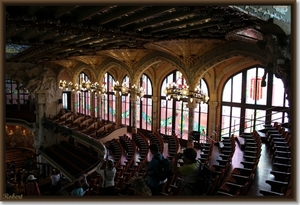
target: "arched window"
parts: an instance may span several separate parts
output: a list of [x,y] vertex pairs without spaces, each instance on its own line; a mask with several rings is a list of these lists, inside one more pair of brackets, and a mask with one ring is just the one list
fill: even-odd
[[180,101],[176,99],[167,100],[164,91],[169,84],[174,82],[180,86],[185,85],[186,81],[181,72],[179,71],[174,71],[168,75],[164,80],[162,84],[161,89],[160,114],[161,112],[160,121],[160,133],[170,135],[174,133],[179,136],[183,139],[188,139],[188,121],[189,115],[187,105],[187,98]]
[[89,80],[88,76],[83,72],[81,72],[78,77],[78,81],[77,82],[79,86],[80,89],[78,90],[76,94],[75,105],[75,109],[77,113],[79,113],[87,115],[91,115],[91,107],[90,100],[91,96],[90,92],[87,91],[83,89],[81,89],[81,85],[85,82],[88,82]]
[[[122,95],[121,98],[121,108],[122,106],[121,113],[121,123],[124,125],[130,126],[131,125],[130,121],[131,121],[130,115],[131,111],[130,100],[130,96],[128,95]],[[125,86],[129,88],[130,85],[129,78],[127,75],[123,78],[122,82],[122,86],[124,84]]]
[[[203,135],[206,136],[208,132],[207,128],[208,126],[208,104],[206,103],[201,103],[203,102],[199,103],[198,102],[197,106],[194,111],[194,116],[193,131],[195,131],[199,132]],[[209,97],[209,95],[208,88],[206,83],[202,78],[198,86],[203,92],[204,93],[208,94]]]
[[143,74],[141,78],[140,79],[140,83],[139,87],[141,87],[145,90],[145,94],[144,97],[137,101],[137,108],[136,112],[138,113],[136,118],[137,122],[136,124],[137,128],[141,128],[142,129],[151,131],[152,129],[152,90],[153,90],[151,81],[147,75]]
[[244,132],[251,132],[255,130],[259,130],[264,128],[263,124],[270,124],[273,122],[283,123],[288,121],[287,114],[286,112],[288,107],[287,100],[285,100],[286,93],[285,93],[283,84],[281,80],[276,78],[271,72],[265,74],[265,69],[258,67],[252,67],[254,68],[249,68],[242,71],[229,78],[224,86],[222,94],[221,130],[221,137],[227,137],[232,135],[230,134],[239,135]]
[[20,83],[17,81],[13,80],[8,76],[6,76],[5,88],[6,90],[6,108],[13,110],[22,109],[29,109],[29,93],[27,89],[26,90],[22,83]]
[[103,85],[104,83],[107,92],[106,94],[101,96],[101,119],[107,120],[109,121],[116,122],[116,101],[115,96],[112,90],[112,88],[114,84],[115,81],[111,74],[107,73],[105,73],[103,80]]

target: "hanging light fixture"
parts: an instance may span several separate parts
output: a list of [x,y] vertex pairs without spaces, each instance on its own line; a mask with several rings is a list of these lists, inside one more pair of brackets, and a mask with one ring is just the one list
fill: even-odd
[[65,80],[60,80],[59,85],[59,89],[64,90],[69,90],[73,92],[92,92],[96,94],[104,94],[106,93],[106,89],[104,84],[100,87],[98,82],[92,83],[88,80],[89,81],[85,81],[83,80],[81,84],[75,83],[74,86],[72,82],[67,83]]
[[139,90],[135,84],[130,88],[126,86],[126,83],[123,83],[121,86],[120,84],[117,80],[114,84],[112,90],[113,88],[114,95],[125,96],[130,96],[131,93],[136,93],[139,98],[143,98],[144,94],[145,96],[145,92],[142,86],[141,88],[140,86]]
[[198,87],[193,90],[189,90],[189,86],[185,84],[183,85],[179,85],[174,82],[170,84],[169,84],[164,91],[167,100],[175,99],[179,101],[185,99],[189,99],[191,103],[192,102],[195,100],[198,103],[207,103],[207,102],[209,99],[208,95],[205,93],[199,88]]

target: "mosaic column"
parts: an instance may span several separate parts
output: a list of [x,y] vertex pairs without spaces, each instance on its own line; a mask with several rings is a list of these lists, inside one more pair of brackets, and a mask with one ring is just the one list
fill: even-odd
[[116,99],[116,126],[119,127],[121,126],[121,100],[122,96],[119,96],[118,93],[115,95]]
[[71,95],[71,103],[72,101],[71,106],[71,111],[74,113],[76,113],[75,107],[76,103],[76,92],[73,92],[72,90]]
[[132,134],[133,134],[137,133],[136,120],[136,114],[137,98],[136,90],[134,89],[132,89],[132,92],[130,97],[131,105],[131,113],[132,119],[131,117],[132,123],[131,122],[132,127]]
[[95,117],[95,93],[94,92],[90,92],[90,102],[91,108],[90,106],[91,111],[90,109],[90,115],[93,117]]
[[153,112],[152,121],[152,129],[153,131],[157,131],[159,129],[160,125],[159,125],[157,120],[158,118],[157,114],[158,112],[158,97],[156,97],[152,96],[152,114]]
[[193,102],[188,102],[186,106],[187,106],[188,109],[189,107],[189,119],[188,124],[189,122],[188,127],[188,140],[192,139],[192,132],[194,129],[193,124],[194,126],[194,113],[196,106],[197,108],[197,104],[194,100]]
[[97,94],[97,99],[98,113],[97,113],[100,120],[102,117],[102,105],[101,107],[102,103],[102,95],[101,94]]

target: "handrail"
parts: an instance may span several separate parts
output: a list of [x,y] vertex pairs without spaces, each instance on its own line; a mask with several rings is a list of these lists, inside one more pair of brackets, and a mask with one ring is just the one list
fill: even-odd
[[[228,137],[232,135],[232,133],[236,133],[237,132],[240,134],[242,134],[238,132],[242,131],[240,129],[234,130],[234,132],[232,132],[230,128],[235,127],[233,128],[237,127],[239,128],[240,126],[240,124],[235,124],[234,126],[228,127],[223,128],[219,130],[219,132],[220,139],[227,135]],[[246,123],[250,122],[251,126],[244,127],[244,129],[246,129],[250,128],[250,130],[254,131],[254,125],[253,121],[260,122],[259,118],[260,119],[264,118],[263,119],[267,116],[271,116],[276,114],[278,113],[274,113],[265,116],[259,117],[255,119],[250,118],[250,119],[245,117],[247,116],[240,117],[240,119],[245,119],[245,123]],[[261,123],[256,123],[255,126],[263,125],[268,124],[272,124],[270,123],[275,122],[282,119],[281,116],[280,118],[276,118],[269,121],[264,121]],[[277,112],[287,112],[288,110],[288,108],[284,108],[281,110]],[[269,110],[273,109],[277,107],[278,109],[278,106],[276,106],[266,109],[266,111]],[[229,129],[229,132],[225,133],[222,133],[222,130],[227,130],[225,129]],[[214,134],[218,133],[218,132],[214,131],[213,132]],[[221,127],[221,125],[217,125],[216,127]]]
[[12,123],[16,124],[20,126],[27,127],[25,128],[30,129],[34,128],[33,124],[35,123],[33,122],[29,122],[23,119],[13,118],[6,118],[6,124],[8,124]]
[[99,154],[105,158],[106,158],[107,152],[105,145],[96,139],[93,138],[88,135],[84,134],[80,132],[75,131],[68,127],[60,124],[58,124],[49,119],[45,118],[43,118],[44,122],[46,121],[52,124],[55,124],[55,126],[59,127],[61,131],[65,131],[67,133],[71,136],[80,141],[85,143],[94,148],[101,153]]

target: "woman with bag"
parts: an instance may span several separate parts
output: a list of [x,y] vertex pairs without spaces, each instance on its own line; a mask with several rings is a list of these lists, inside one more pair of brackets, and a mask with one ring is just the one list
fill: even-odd
[[114,184],[115,186],[114,180],[116,172],[113,161],[112,160],[108,160],[107,163],[104,163],[104,169],[102,169],[100,168],[102,164],[100,163],[96,171],[97,171],[97,173],[101,175],[103,180],[102,181],[102,185],[101,190],[99,194],[101,195],[105,195],[109,196],[114,195]]

